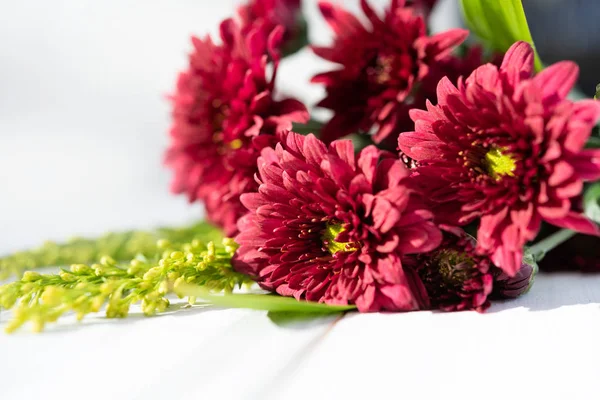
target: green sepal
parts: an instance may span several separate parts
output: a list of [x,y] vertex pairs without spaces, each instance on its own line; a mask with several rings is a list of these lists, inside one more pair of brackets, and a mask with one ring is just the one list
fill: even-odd
[[584,195],[584,208],[586,216],[597,223],[600,223],[600,182],[596,182],[588,187]]

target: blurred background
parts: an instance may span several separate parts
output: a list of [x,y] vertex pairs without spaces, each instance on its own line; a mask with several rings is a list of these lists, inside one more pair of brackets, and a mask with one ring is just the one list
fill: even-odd
[[[174,84],[177,71],[185,67],[190,35],[216,34],[219,21],[232,14],[239,1],[175,0],[32,0],[3,1],[0,6],[0,254],[37,244],[46,239],[63,239],[72,235],[98,234],[108,230],[147,228],[163,224],[180,224],[202,217],[200,205],[188,205],[186,199],[168,194],[170,172],[162,167],[162,153],[167,143],[170,107],[165,98]],[[582,65],[582,89],[591,94],[600,78],[600,0],[523,0],[531,30],[544,61],[551,62],[562,59],[573,59]],[[321,97],[320,88],[309,85],[308,80],[316,72],[326,68],[325,63],[304,50],[283,62],[279,77],[279,87],[312,105]],[[435,32],[461,24],[456,0],[442,0],[432,16]],[[315,43],[327,43],[332,35],[318,14],[315,0],[304,0],[304,6],[310,26],[310,37]],[[348,8],[358,11],[358,0],[339,0]],[[390,0],[370,0],[380,9]]]

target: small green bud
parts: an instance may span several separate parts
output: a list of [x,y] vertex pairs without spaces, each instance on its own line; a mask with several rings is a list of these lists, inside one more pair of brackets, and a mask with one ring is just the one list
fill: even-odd
[[90,310],[94,312],[98,312],[101,308],[104,303],[105,299],[105,297],[103,296],[97,296],[92,299]]
[[196,269],[200,272],[204,271],[208,268],[208,264],[206,262],[202,261],[197,264]]
[[74,275],[70,273],[63,270],[62,269],[59,273],[60,278],[67,282],[75,282],[77,279],[78,278]]
[[170,254],[170,258],[174,260],[180,260],[184,258],[184,254],[183,253],[179,251],[175,251]]
[[157,304],[157,311],[161,313],[166,311],[170,304],[169,300],[165,298],[161,298]]
[[144,299],[141,306],[143,313],[148,316],[156,314],[155,313],[156,307],[156,303],[153,301],[149,301],[145,299]]
[[132,259],[130,263],[130,266],[135,267],[143,267],[144,265],[145,264],[141,261],[137,259]]
[[7,293],[0,296],[0,307],[2,307],[6,309],[9,309],[13,307],[16,302],[17,298],[17,296],[12,296]]
[[51,307],[54,307],[60,305],[65,292],[63,288],[56,286],[49,286],[44,289],[44,291],[41,296],[43,303]]
[[93,264],[92,267],[96,276],[102,276],[107,274],[108,269],[106,266],[98,264]]
[[70,269],[72,273],[79,274],[86,274],[92,272],[92,269],[88,266],[84,264],[73,264]]
[[100,285],[100,293],[103,295],[107,296],[111,294],[115,289],[115,285],[114,282],[109,281]]
[[27,282],[33,282],[38,280],[41,279],[41,274],[37,273],[39,272],[31,271],[27,271],[23,274],[22,281]]
[[30,282],[26,283],[21,286],[21,290],[23,293],[27,293],[33,291],[36,287],[37,286],[33,283]]
[[80,295],[74,302],[74,306],[79,308],[87,302],[88,302],[88,297],[84,295]]
[[108,256],[102,256],[100,260],[100,264],[107,266],[115,266],[116,264],[115,260],[112,257]]
[[156,278],[162,274],[163,269],[159,267],[153,267],[144,274],[143,279],[146,280],[152,280]]
[[167,280],[163,280],[160,284],[158,289],[158,293],[163,295],[168,293],[169,289],[169,285]]
[[167,274],[167,276],[168,280],[172,282],[179,278],[180,277],[180,273],[175,271],[172,271]]
[[225,248],[225,251],[230,254],[234,254],[238,247],[237,243],[231,238],[224,238],[222,242]]

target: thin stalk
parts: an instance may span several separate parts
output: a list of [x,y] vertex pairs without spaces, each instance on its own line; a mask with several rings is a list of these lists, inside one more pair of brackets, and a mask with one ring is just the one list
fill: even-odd
[[561,244],[565,242],[577,234],[578,233],[569,229],[563,229],[536,243],[529,249],[536,261],[542,260],[545,255],[550,251]]

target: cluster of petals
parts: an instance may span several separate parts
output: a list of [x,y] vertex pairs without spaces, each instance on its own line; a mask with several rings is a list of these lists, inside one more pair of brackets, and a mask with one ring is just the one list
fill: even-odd
[[238,8],[238,13],[242,26],[243,33],[247,34],[253,29],[258,29],[262,31],[263,35],[267,35],[278,27],[282,27],[284,30],[282,41],[280,43],[283,50],[290,47],[297,40],[301,40],[303,26],[301,10],[301,0],[251,0]]
[[276,27],[268,36],[259,26],[245,33],[244,27],[230,18],[220,25],[221,44],[216,44],[209,38],[191,38],[194,48],[189,58],[189,67],[179,75],[175,92],[171,97],[173,105],[173,121],[170,131],[170,143],[166,156],[166,164],[175,171],[171,190],[177,193],[186,193],[190,201],[202,200],[205,204],[207,218],[224,229],[226,235],[235,235],[237,219],[246,212],[239,200],[241,194],[257,188],[254,178],[257,169],[256,162],[262,148],[273,145],[277,142],[276,133],[292,128],[292,122],[304,122],[308,120],[308,112],[302,103],[294,99],[276,99],[274,85],[279,59],[278,49],[284,30]]
[[585,145],[600,114],[600,103],[593,100],[573,101],[566,98],[578,78],[578,66],[571,62],[559,62],[534,75],[533,66],[534,54],[530,44],[518,42],[507,51],[501,67],[489,64],[477,68],[466,80],[460,79],[456,87],[447,77],[440,81],[437,90],[437,106],[428,102],[425,110],[411,110],[411,116],[415,123],[414,131],[400,134],[399,149],[416,161],[415,177],[431,202],[439,222],[464,225],[478,219],[478,252],[490,255],[494,264],[513,277],[521,266],[524,245],[537,237],[542,222],[592,235],[598,234],[598,227],[574,208],[586,181],[600,179],[600,150],[584,149]]
[[405,255],[432,251],[441,243],[442,235],[409,178],[409,172],[397,158],[372,146],[363,149],[356,158],[351,140],[335,141],[328,146],[312,135],[304,136],[292,132],[283,134],[275,149],[265,148],[258,161],[260,186],[256,192],[242,195],[242,202],[250,212],[239,220],[239,234],[235,239],[240,246],[233,264],[236,269],[253,277],[264,288],[286,296],[332,304],[356,304],[360,311],[402,311],[418,309],[419,303],[410,286],[411,279],[403,270],[402,259]]
[[454,73],[465,68],[455,68],[458,61],[449,53],[467,37],[468,30],[454,29],[431,36],[427,34],[425,21],[422,14],[402,0],[392,0],[382,19],[365,0],[360,1],[361,6],[370,26],[365,26],[358,18],[341,7],[327,2],[319,3],[320,11],[336,35],[332,47],[313,47],[313,51],[319,56],[338,65],[335,69],[315,76],[313,82],[323,84],[327,92],[327,97],[320,102],[319,106],[332,110],[334,115],[321,132],[322,139],[327,142],[356,132],[373,133],[374,142],[380,143],[390,137],[395,141],[398,134],[405,130],[411,130],[413,125],[408,113],[410,109],[424,106],[426,99],[435,96],[435,86],[441,77],[448,75],[454,77]]

